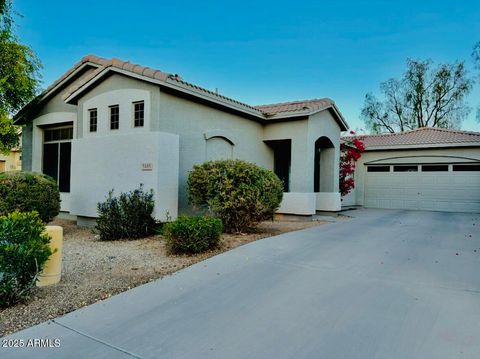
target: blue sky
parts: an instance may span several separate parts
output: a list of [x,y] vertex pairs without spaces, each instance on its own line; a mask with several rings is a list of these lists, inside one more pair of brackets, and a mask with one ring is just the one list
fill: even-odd
[[[42,72],[45,88],[83,56],[91,53],[105,57],[115,57],[180,75],[188,81],[210,89],[218,88],[221,93],[252,105],[322,97],[334,99],[352,128],[364,128],[359,116],[365,94],[369,92],[378,93],[378,83],[392,77],[399,77],[405,69],[405,60],[409,58],[432,59],[436,62],[451,62],[463,59],[474,74],[470,55],[474,43],[480,39],[480,2],[476,1],[286,1],[159,1],[87,0],[75,2],[67,1],[27,1],[15,0],[14,7],[24,18],[17,19],[18,31],[22,41],[33,47],[44,65]],[[474,110],[464,123],[462,129],[480,131],[480,123],[475,121]],[[468,101],[472,108],[480,105],[480,84],[477,84]]]

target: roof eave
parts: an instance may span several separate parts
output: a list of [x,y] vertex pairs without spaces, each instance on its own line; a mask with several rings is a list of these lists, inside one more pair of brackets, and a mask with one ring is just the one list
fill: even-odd
[[302,118],[316,114],[325,110],[332,110],[336,118],[336,120],[340,127],[341,131],[348,131],[349,127],[345,120],[343,116],[338,109],[335,104],[332,104],[311,110],[293,111],[289,112],[279,113],[267,117],[267,121],[276,120],[283,120],[281,119],[287,120],[291,118]]
[[39,106],[47,100],[61,88],[64,84],[69,82],[73,78],[81,72],[88,66],[93,67],[101,67],[97,64],[89,61],[82,63],[70,73],[63,79],[54,85],[50,88],[48,88],[37,96],[23,107],[13,116],[14,124],[17,125],[21,125],[25,124],[23,116],[25,111],[32,107]]

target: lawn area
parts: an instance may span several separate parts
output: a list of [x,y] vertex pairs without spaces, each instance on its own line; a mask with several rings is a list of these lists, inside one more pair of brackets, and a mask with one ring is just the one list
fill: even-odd
[[253,241],[291,231],[307,228],[325,223],[320,221],[308,222],[290,222],[284,221],[262,222],[255,233],[241,234],[223,234],[220,247],[202,254],[187,256],[167,256],[162,236],[158,235],[139,240],[109,241],[99,241],[90,229],[77,227],[74,221],[57,219],[52,224],[64,227],[63,267],[61,282],[55,286],[36,288],[30,301],[0,311],[0,337],[65,314],[82,307],[140,285],[162,277],[222,252]]

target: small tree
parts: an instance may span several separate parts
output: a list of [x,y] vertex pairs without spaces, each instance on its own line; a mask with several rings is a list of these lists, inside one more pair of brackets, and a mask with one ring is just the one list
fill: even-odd
[[0,0],[0,152],[4,153],[8,153],[11,148],[18,146],[19,142],[19,133],[11,119],[11,114],[19,110],[35,96],[39,82],[39,76],[38,71],[41,66],[39,61],[31,48],[20,43],[13,31],[12,0]]
[[365,147],[363,142],[359,138],[355,137],[355,131],[350,131],[351,137],[345,137],[344,141],[341,145],[340,173],[340,178],[339,182],[341,195],[344,196],[351,192],[351,191],[355,186],[354,178],[353,177],[355,170],[355,166],[357,160],[361,158],[361,153],[365,151]]

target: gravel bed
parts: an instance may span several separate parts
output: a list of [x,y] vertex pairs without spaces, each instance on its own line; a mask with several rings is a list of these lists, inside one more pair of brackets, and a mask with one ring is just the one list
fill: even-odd
[[0,336],[4,336],[67,313],[132,288],[167,275],[212,256],[249,242],[274,235],[319,225],[326,222],[287,222],[279,221],[262,223],[254,233],[242,234],[224,234],[220,248],[199,255],[187,256],[166,256],[163,237],[159,235],[139,240],[99,241],[90,229],[77,227],[74,221],[56,219],[52,224],[61,225],[64,229],[63,266],[61,282],[57,285],[35,289],[29,301],[0,311]]

